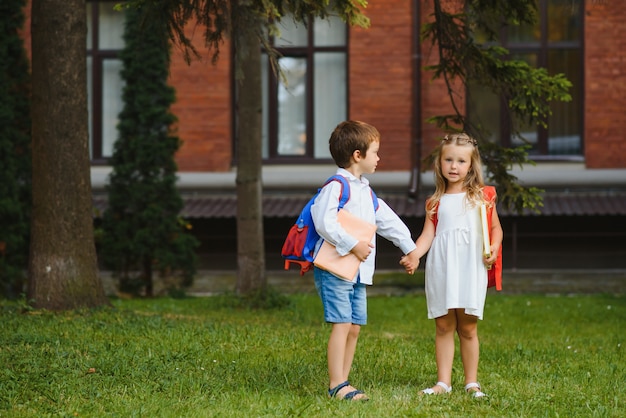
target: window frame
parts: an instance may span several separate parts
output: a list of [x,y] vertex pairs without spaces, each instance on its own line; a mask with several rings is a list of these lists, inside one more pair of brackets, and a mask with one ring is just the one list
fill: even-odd
[[282,155],[278,152],[279,144],[279,111],[278,94],[280,81],[271,69],[271,65],[267,59],[267,69],[268,103],[263,103],[267,110],[267,128],[268,142],[267,157],[263,158],[263,164],[327,164],[332,162],[332,158],[315,158],[315,116],[314,112],[316,99],[314,79],[315,75],[315,53],[342,53],[345,58],[346,100],[345,108],[347,117],[350,105],[349,82],[349,42],[350,34],[349,25],[346,24],[344,45],[332,46],[315,46],[314,41],[314,21],[310,20],[304,25],[307,30],[307,45],[290,47],[280,46],[275,46],[275,38],[270,39],[270,44],[278,53],[280,58],[287,58],[306,59],[306,97],[305,102],[306,142],[304,155]]
[[115,0],[86,0],[85,7],[91,3],[91,14],[86,17],[90,20],[91,28],[91,37],[90,48],[86,48],[86,53],[87,59],[91,58],[91,73],[87,76],[91,81],[91,96],[89,99],[91,106],[91,115],[90,113],[91,125],[89,130],[90,136],[89,140],[90,146],[90,159],[92,165],[108,165],[110,157],[103,155],[103,120],[104,98],[103,89],[104,87],[103,70],[106,60],[119,60],[119,54],[122,49],[100,49],[99,29],[100,27],[100,14],[99,5],[102,3],[109,3],[113,6],[118,2]]
[[[507,30],[503,28],[500,34],[500,45],[509,51],[509,57],[513,55],[527,55],[534,54],[537,58],[537,68],[548,68],[548,57],[551,51],[561,51],[570,50],[579,52],[578,63],[580,74],[581,85],[573,85],[570,90],[577,89],[580,100],[576,104],[580,117],[577,123],[580,136],[580,152],[576,154],[549,154],[549,132],[547,127],[537,126],[537,153],[529,153],[528,159],[539,161],[583,161],[585,152],[584,147],[584,78],[585,74],[584,55],[584,15],[582,11],[583,5],[579,4],[576,10],[580,24],[580,36],[578,40],[556,41],[548,41],[549,34],[548,30],[549,18],[548,12],[549,0],[538,0],[538,7],[540,36],[538,41],[522,42],[509,42]],[[502,146],[510,147],[515,146],[512,142],[512,129],[508,116],[506,97],[500,97],[499,130],[497,138]],[[466,108],[471,109],[469,101]]]

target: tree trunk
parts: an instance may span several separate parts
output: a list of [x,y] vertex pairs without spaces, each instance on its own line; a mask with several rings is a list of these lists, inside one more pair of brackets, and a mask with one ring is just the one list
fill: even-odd
[[88,143],[88,128],[86,66],[86,20],[84,0],[34,0],[32,6],[32,110],[33,200],[28,296],[34,307],[56,310],[101,306],[108,303],[98,273],[93,230],[92,205]]
[[243,295],[265,291],[267,284],[265,265],[264,233],[263,228],[261,163],[262,127],[261,53],[258,39],[252,30],[249,30],[239,38],[248,52],[240,65],[243,77],[238,87],[238,113],[237,170],[237,221],[238,273],[236,289],[238,294]]

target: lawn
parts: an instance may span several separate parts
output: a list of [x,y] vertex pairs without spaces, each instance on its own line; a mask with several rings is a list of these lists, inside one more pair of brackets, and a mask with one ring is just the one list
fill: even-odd
[[449,416],[454,417],[626,417],[626,357],[624,353],[626,322],[626,297],[604,295],[554,296],[489,294],[484,319],[479,325],[481,344],[480,381],[489,398],[476,401],[464,393],[461,360],[456,357],[451,395],[419,397],[419,390],[436,382],[433,321],[427,321],[424,295],[376,296],[369,299],[369,325],[362,330],[351,381],[371,397],[369,402],[353,403],[330,400],[324,395],[327,384],[325,348],[330,327],[322,322],[321,304],[314,294],[290,294],[288,308],[256,311],[234,307],[232,296],[178,299],[112,300],[113,308],[64,313],[22,311],[22,304],[0,301],[0,365],[0,417],[328,417],[332,416],[383,417]]

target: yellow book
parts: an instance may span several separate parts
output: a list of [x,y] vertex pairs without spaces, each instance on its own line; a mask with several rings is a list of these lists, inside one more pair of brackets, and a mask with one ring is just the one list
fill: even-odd
[[[314,261],[314,266],[330,272],[342,279],[350,281],[355,277],[361,262],[354,254],[349,253],[344,256],[339,255],[334,245],[330,244],[325,239]],[[370,223],[342,209],[338,211],[338,221],[344,230],[360,241],[370,242],[376,232],[377,226]]]
[[486,205],[482,203],[480,207],[481,217],[482,230],[483,240],[483,254],[487,257],[491,256],[490,243],[489,228],[487,220]]

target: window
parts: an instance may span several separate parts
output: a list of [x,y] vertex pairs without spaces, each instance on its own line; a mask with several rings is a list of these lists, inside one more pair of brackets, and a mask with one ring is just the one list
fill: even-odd
[[124,13],[112,10],[117,1],[90,1],[86,2],[87,24],[87,65],[90,155],[92,162],[103,163],[113,154],[113,145],[117,138],[117,130],[118,116],[123,107],[122,94],[123,82],[120,75],[122,63],[117,57],[118,52],[124,47],[123,35],[124,29]]
[[[531,159],[582,159],[582,147],[583,113],[582,92],[583,87],[582,16],[583,3],[579,0],[538,0],[538,18],[534,27],[526,26],[509,28],[501,34],[502,45],[509,50],[511,59],[524,60],[532,66],[546,68],[551,75],[563,73],[572,84],[569,92],[572,97],[572,102],[552,102],[551,107],[552,113],[548,121],[548,128],[529,126],[521,128],[522,135],[531,145],[529,152]],[[481,88],[469,87],[468,113],[473,121],[479,120],[492,134],[492,139],[501,141],[502,145],[509,146],[522,145],[522,141],[511,137],[511,130],[506,115],[506,102]]]
[[336,125],[347,118],[347,28],[340,18],[317,19],[310,25],[296,24],[289,18],[280,23],[281,37],[273,39],[273,44],[280,54],[279,63],[287,83],[279,83],[272,70],[267,55],[262,56],[263,92],[263,158],[268,162],[277,162],[327,161],[331,158],[328,146],[329,135]]

